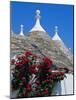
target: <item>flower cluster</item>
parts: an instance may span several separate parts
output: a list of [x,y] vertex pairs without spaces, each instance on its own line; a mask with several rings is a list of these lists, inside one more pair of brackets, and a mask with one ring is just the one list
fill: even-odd
[[13,64],[14,68],[13,66],[13,71],[11,71],[12,77],[13,75],[11,82],[11,87],[12,89],[10,90],[15,91],[17,91],[17,96],[18,98],[25,97],[29,97],[44,96],[50,96],[52,92],[52,90],[55,85],[55,83],[57,83],[59,81],[64,79],[64,72],[60,71],[62,72],[58,71],[54,71],[52,70],[53,64],[52,60],[48,59],[50,58],[44,57],[42,58],[37,55],[32,53],[33,52],[28,51],[24,53],[24,54],[16,56],[16,58],[11,60],[11,68]]
[[64,72],[55,72],[50,75],[49,76],[50,79],[56,81],[65,79],[64,78]]

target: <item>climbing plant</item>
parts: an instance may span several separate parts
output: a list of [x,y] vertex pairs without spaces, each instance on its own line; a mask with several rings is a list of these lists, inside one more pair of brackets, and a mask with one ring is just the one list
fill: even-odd
[[31,51],[27,51],[23,54],[19,55],[17,55],[15,59],[11,59],[11,68],[13,65],[13,69],[11,69],[11,90],[12,92],[17,91],[17,98],[28,97],[49,96],[52,94],[53,89],[57,82],[58,82],[64,79],[64,74],[63,70],[53,70],[52,67],[55,66],[56,68],[56,65],[54,65],[52,60],[47,57],[41,57],[35,54],[34,55]]

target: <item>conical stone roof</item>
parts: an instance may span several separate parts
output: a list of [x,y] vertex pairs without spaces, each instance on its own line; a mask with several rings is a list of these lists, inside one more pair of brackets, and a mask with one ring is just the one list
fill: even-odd
[[55,26],[55,34],[52,38],[52,40],[53,40],[55,45],[59,48],[60,48],[60,49],[70,60],[70,62],[71,60],[73,64],[72,58],[73,60],[73,57],[69,50],[65,44],[59,36],[58,33],[58,26]]

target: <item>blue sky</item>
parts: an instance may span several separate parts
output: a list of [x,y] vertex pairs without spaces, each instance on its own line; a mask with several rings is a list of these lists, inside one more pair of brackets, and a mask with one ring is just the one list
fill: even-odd
[[20,30],[20,25],[23,24],[24,26],[24,31],[25,35],[28,35],[28,33],[34,25],[35,23],[35,13],[38,8],[41,12],[41,24],[48,34],[52,37],[53,37],[54,33],[54,26],[56,26],[56,24],[59,28],[59,35],[69,49],[70,47],[72,52],[73,50],[73,33],[74,35],[73,30],[73,6],[71,5],[66,5],[50,4],[46,4],[34,3],[18,2],[11,2],[11,30],[12,30],[17,34],[19,34]]

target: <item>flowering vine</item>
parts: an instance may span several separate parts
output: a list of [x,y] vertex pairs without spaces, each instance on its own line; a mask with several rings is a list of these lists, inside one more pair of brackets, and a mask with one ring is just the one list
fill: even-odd
[[39,55],[36,55],[29,51],[25,52],[24,54],[16,56],[16,58],[11,60],[11,66],[13,66],[13,71],[11,71],[12,77],[13,75],[11,82],[11,87],[12,89],[10,90],[15,91],[16,89],[17,93],[17,98],[27,97],[31,97],[46,96],[50,96],[56,83],[59,81],[63,80],[64,78],[64,71],[60,69],[61,70],[57,70],[53,71],[52,69],[53,65],[53,61],[46,57],[42,57],[44,58],[37,56]]

